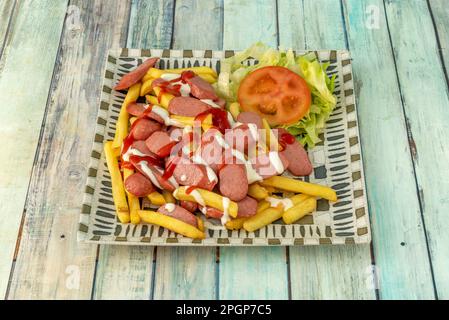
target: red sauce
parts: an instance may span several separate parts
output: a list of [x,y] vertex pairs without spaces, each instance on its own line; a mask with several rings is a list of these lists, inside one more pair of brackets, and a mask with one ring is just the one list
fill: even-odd
[[196,76],[196,74],[192,71],[185,71],[181,73],[180,77],[176,78],[172,80],[166,81],[161,82],[158,86],[160,89],[160,91],[157,98],[159,103],[161,102],[162,97],[164,93],[168,93],[173,95],[175,96],[179,96],[181,95],[180,91],[181,87],[181,85],[177,84],[172,84],[180,81],[185,84],[187,80]]
[[210,109],[205,111],[199,114],[195,117],[195,120],[204,121],[206,117],[210,114],[212,115],[212,122],[213,126],[217,128],[222,134],[224,134],[226,129],[230,129],[231,127],[228,120],[227,113],[226,111],[221,109],[216,108],[212,108]]
[[160,157],[163,158],[167,157],[170,153],[172,149],[172,148],[178,143],[174,141],[172,142],[171,142],[166,145],[158,150],[156,154]]
[[124,169],[128,169],[132,170],[134,169],[134,165],[133,167],[132,163],[124,161],[123,161],[121,165],[121,168]]
[[296,140],[294,136],[288,133],[283,133],[278,140],[280,145],[281,145],[284,150],[288,144],[293,144],[295,141]]
[[174,162],[177,162],[173,160],[169,162],[162,177],[165,180],[167,180],[172,176],[177,164]]
[[186,188],[186,194],[189,194],[194,191],[197,187],[195,186],[188,186],[190,187]]
[[154,158],[150,156],[146,156],[142,157],[141,156],[131,155],[130,158],[130,162],[133,163],[133,162],[137,163],[141,161],[145,161],[149,164],[155,166],[162,166],[161,160]]

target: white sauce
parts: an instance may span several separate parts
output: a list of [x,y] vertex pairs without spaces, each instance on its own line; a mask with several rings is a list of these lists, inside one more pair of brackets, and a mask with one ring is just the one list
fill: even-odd
[[186,181],[187,178],[185,174],[183,174],[182,176],[181,174],[180,180],[182,181]]
[[223,210],[223,214],[221,218],[221,224],[224,225],[229,221],[230,221],[229,211],[230,199],[226,197],[223,197],[222,200]]
[[[177,81],[170,84],[174,85],[180,85],[180,90],[181,96],[189,96],[191,91],[191,90],[190,86],[186,83],[183,83],[182,80]],[[160,78],[161,78],[166,81],[171,81],[181,77],[179,76],[181,75],[177,74],[165,73],[167,74],[162,74]]]
[[[206,206],[205,202],[203,198],[199,192],[199,191],[195,189],[189,194],[196,200],[194,201],[203,206]],[[187,186],[186,188],[188,188]]]
[[165,73],[161,75],[160,78],[166,81],[172,81],[172,80],[180,78],[180,75],[179,74],[171,73]]
[[193,130],[192,126],[185,126],[183,129],[183,135],[186,134],[191,133],[189,132],[193,132]]
[[212,100],[210,99],[200,99],[201,102],[202,100],[202,102],[207,104],[214,108],[218,108],[221,109],[221,107]]
[[201,208],[200,206],[200,211],[205,215],[207,215],[207,207],[203,206]]
[[254,141],[258,141],[258,128],[256,124],[252,123],[248,123],[247,125],[249,129],[251,135]]
[[234,128],[238,122],[235,122],[233,117],[232,115],[228,110],[227,115],[227,117],[228,121],[231,126],[231,128]]
[[143,172],[147,175],[153,184],[160,189],[162,189],[162,188],[151,169],[148,166],[148,162],[146,161],[140,161],[138,164],[141,168]]
[[147,155],[141,152],[137,149],[133,148],[130,147],[124,155],[123,153],[123,160],[127,162],[129,162],[129,159],[131,155],[139,156],[142,157],[147,156]]
[[193,164],[194,163],[199,164],[205,166],[209,182],[218,181],[218,178],[214,171],[212,169],[204,160],[200,155],[196,154],[192,157]]
[[289,208],[293,207],[293,203],[291,199],[287,198],[282,198],[280,199],[271,197],[267,197],[265,200],[269,202],[271,207],[276,207],[280,204],[282,204],[284,210],[288,210]]
[[285,169],[279,156],[279,152],[271,151],[273,152],[269,152],[269,159],[271,163],[274,167],[278,175],[283,173]]
[[165,203],[165,208],[167,211],[171,213],[172,212],[175,210],[175,204],[171,203],[167,203],[166,205]]

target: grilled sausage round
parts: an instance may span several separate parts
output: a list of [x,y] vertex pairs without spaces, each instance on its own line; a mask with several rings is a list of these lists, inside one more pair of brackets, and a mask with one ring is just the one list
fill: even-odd
[[158,212],[182,221],[195,227],[198,227],[198,222],[196,216],[194,215],[190,212],[180,206],[171,203],[163,205],[157,209]]
[[152,184],[150,180],[140,173],[135,173],[131,175],[125,180],[125,189],[130,193],[137,197],[144,197],[155,191],[155,189]]
[[222,195],[234,201],[239,201],[243,199],[247,195],[248,189],[248,181],[245,166],[238,164],[226,164],[219,172],[219,189]]

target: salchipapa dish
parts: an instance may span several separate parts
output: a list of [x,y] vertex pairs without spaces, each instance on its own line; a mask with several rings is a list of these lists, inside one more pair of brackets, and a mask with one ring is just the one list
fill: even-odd
[[[331,79],[324,74],[326,66],[305,57],[295,57],[291,51],[281,52],[257,44],[247,50],[222,62],[222,72],[219,77],[210,67],[194,67],[186,69],[156,69],[158,58],[150,58],[119,80],[114,90],[123,90],[126,94],[116,125],[115,138],[104,143],[105,156],[112,183],[112,191],[118,219],[122,223],[145,223],[158,225],[190,238],[205,239],[205,219],[217,219],[223,227],[232,230],[243,229],[251,233],[281,218],[285,224],[290,224],[315,211],[318,197],[337,202],[337,194],[329,187],[306,182],[283,175],[287,170],[290,176],[308,176],[313,169],[304,146],[311,149],[318,140],[318,135],[335,104]],[[148,201],[158,210],[143,210],[143,203]],[[257,63],[250,66],[244,61],[251,57],[257,59]]]

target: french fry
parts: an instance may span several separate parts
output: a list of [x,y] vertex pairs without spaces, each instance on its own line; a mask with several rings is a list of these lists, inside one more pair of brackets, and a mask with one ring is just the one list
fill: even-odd
[[283,208],[281,205],[277,207],[271,207],[262,211],[251,217],[246,220],[243,224],[243,228],[248,232],[252,232],[261,228],[281,218],[283,212]]
[[[195,188],[191,193],[187,194],[186,191],[187,187],[183,186],[176,189],[173,193],[174,197],[179,200],[193,201],[201,205],[204,205],[215,208],[221,211],[224,211],[223,202],[224,197],[216,193],[203,189],[199,188]],[[237,203],[233,201],[229,201],[228,213],[231,217],[235,218],[237,217],[238,207]]]
[[[191,117],[175,115],[170,115],[170,119],[180,124],[180,126],[192,126],[193,128],[195,121],[195,117]],[[201,126],[204,131],[206,131],[211,128],[213,124],[212,120],[212,116],[213,115],[209,114],[201,122]]]
[[205,228],[204,225],[204,221],[199,217],[197,217],[198,229],[203,232],[204,232]]
[[277,192],[276,188],[269,186],[264,186],[264,187],[267,191],[269,194]]
[[130,124],[132,125],[137,119],[137,117],[131,117],[129,120]]
[[273,151],[280,151],[281,149],[281,147],[273,132],[272,131],[270,126],[268,122],[265,118],[262,118],[263,128],[264,126],[266,136],[265,139],[265,140],[268,150]]
[[333,189],[328,187],[301,181],[281,176],[274,176],[260,182],[261,186],[269,186],[288,191],[291,191],[297,193],[303,193],[311,196],[320,197],[334,202],[337,201],[337,197],[336,193]]
[[316,207],[317,203],[316,198],[312,197],[308,197],[308,198],[292,207],[285,211],[284,212],[282,216],[284,223],[289,224],[293,223],[306,215],[311,213],[316,210]]
[[238,230],[243,228],[243,223],[249,218],[245,217],[240,218],[232,219],[225,224],[225,227],[230,230]]
[[197,75],[207,82],[211,84],[214,84],[217,80],[217,78],[212,75],[208,74],[200,73]]
[[257,213],[259,213],[269,208],[270,207],[270,203],[268,201],[262,200],[263,201],[259,201],[258,204],[257,209]]
[[[172,98],[173,100],[174,96],[168,93],[163,93],[160,100],[162,100],[156,104],[160,105],[166,109],[168,109],[169,104]],[[153,90],[155,94],[156,97],[158,97],[161,89],[158,87],[154,87]]]
[[154,78],[158,78],[163,74],[167,73],[171,73],[180,74],[185,71],[190,70],[194,72],[199,75],[204,74],[211,75],[212,77],[217,78],[218,76],[217,74],[212,68],[203,66],[203,67],[178,68],[174,69],[161,69],[151,68],[147,71],[147,75],[149,75]]
[[152,83],[154,80],[155,79],[151,78],[142,83],[142,85],[140,89],[140,96],[144,96],[152,92]]
[[[130,220],[132,224],[139,224],[140,222],[140,215],[139,217],[138,212],[140,209],[140,205],[139,198],[130,193],[125,189],[128,201],[130,216]],[[123,171],[124,182],[130,175],[134,174],[134,170],[125,168]]]
[[205,239],[205,233],[191,225],[184,222],[175,218],[156,212],[148,210],[139,210],[138,214],[143,222],[160,226],[168,229],[172,231],[193,239]]
[[113,149],[120,149],[122,143],[125,138],[128,134],[128,127],[129,115],[126,109],[128,104],[137,100],[139,96],[140,91],[141,83],[137,83],[129,88],[129,89],[122,105],[118,119],[116,125],[116,130],[112,146]]
[[126,200],[126,196],[123,182],[119,167],[117,158],[114,154],[112,147],[112,141],[107,141],[104,145],[104,149],[107,165],[111,178],[112,189],[112,193],[117,215],[121,223],[129,223],[130,219],[129,209],[128,204]]
[[257,200],[262,200],[269,196],[269,195],[268,191],[257,183],[252,183],[254,184],[249,185],[248,191],[248,195],[256,199]]
[[160,105],[158,100],[156,96],[151,95],[147,95],[145,96],[147,103],[154,105]]
[[147,72],[141,80],[142,84],[143,83],[149,80],[150,79],[152,79],[151,74],[150,74]]
[[164,190],[162,192],[163,198],[164,198],[166,203],[175,203],[176,201],[176,200],[170,192],[166,190]]
[[166,204],[165,197],[164,199],[163,195],[156,191],[153,192],[147,196],[151,203],[155,205],[162,205]]
[[231,103],[229,107],[229,110],[234,119],[235,121],[240,113],[240,104],[237,102],[233,102],[235,103]]

